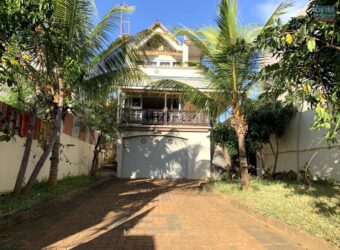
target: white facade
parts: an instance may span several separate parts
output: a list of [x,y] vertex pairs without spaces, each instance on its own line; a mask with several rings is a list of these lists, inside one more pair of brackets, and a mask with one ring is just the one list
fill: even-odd
[[[287,128],[284,135],[279,140],[279,156],[277,166],[277,172],[279,172],[292,170],[297,173],[304,169],[305,164],[309,164],[309,169],[313,176],[318,177],[334,179],[340,181],[340,144],[328,145],[322,142],[325,130],[316,131],[311,129],[314,119],[314,111],[307,108],[306,103],[302,108],[298,107],[299,111],[290,123]],[[264,145],[264,159],[266,165],[273,165],[274,157],[269,145]],[[259,159],[256,164],[261,168],[261,162]]]
[[[121,137],[118,141],[117,152],[117,161],[118,165],[117,176],[123,178],[178,178],[203,179],[210,176],[210,128],[208,118],[196,111],[193,106],[182,102],[179,97],[180,93],[176,93],[172,90],[168,91],[149,89],[147,83],[141,83],[121,90],[121,102],[123,107],[120,111]],[[201,53],[185,39],[182,44],[161,24],[157,22],[151,27],[157,35],[162,37],[165,42],[160,45],[153,44],[151,39],[145,42],[145,50],[148,57],[140,63],[143,70],[151,80],[170,79],[185,82],[197,88],[205,89],[207,85],[199,71],[193,67],[189,67],[188,62],[201,62]]]
[[117,150],[118,160],[118,176],[124,178],[178,178],[203,179],[210,176],[210,130],[205,127],[196,128],[178,129],[162,127],[158,127],[159,130],[142,130],[134,129],[123,132],[119,141]]

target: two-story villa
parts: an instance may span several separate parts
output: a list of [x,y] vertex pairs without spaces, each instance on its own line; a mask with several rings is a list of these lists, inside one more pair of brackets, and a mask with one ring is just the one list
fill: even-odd
[[[181,93],[171,89],[165,90],[147,88],[147,83],[139,83],[134,86],[120,89],[119,93],[120,103],[119,118],[121,129],[121,136],[118,141],[117,152],[117,161],[118,165],[117,176],[123,178],[178,178],[201,179],[210,176],[210,127],[209,118],[196,110],[193,105],[182,102],[179,97]],[[192,62],[200,62],[202,58],[201,52],[188,40],[181,42],[166,28],[161,23],[157,22],[151,27],[155,35],[150,37],[142,46],[148,58],[144,61],[140,61],[141,67],[151,80],[172,79],[187,83],[194,87],[204,89],[207,85],[199,71],[195,68],[188,65]],[[155,36],[161,36],[164,42],[160,43],[154,41]]]

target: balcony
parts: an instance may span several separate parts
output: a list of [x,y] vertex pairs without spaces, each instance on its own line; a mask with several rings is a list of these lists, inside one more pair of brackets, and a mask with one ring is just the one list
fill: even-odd
[[162,109],[121,109],[121,124],[126,125],[159,125],[182,126],[209,126],[209,118],[201,113],[188,111],[178,110],[173,110],[165,111]]

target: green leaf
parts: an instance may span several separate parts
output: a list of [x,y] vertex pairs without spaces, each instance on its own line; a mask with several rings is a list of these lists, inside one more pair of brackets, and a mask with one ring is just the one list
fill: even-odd
[[310,52],[314,52],[316,48],[316,44],[315,39],[314,37],[308,37],[306,41],[307,47]]
[[304,36],[302,37],[306,36],[307,33],[306,24],[303,24],[301,27],[300,32],[301,36]]

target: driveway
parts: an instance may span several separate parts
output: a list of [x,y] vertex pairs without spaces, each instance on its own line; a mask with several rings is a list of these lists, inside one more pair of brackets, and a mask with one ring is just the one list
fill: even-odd
[[197,181],[169,181],[142,180],[126,181],[120,180],[106,183],[67,203],[62,207],[53,209],[43,216],[20,225],[5,234],[0,235],[0,249],[158,249],[279,249],[304,249],[298,243],[294,242],[275,229],[269,228],[240,211],[230,206],[227,201],[213,194],[201,191]]

